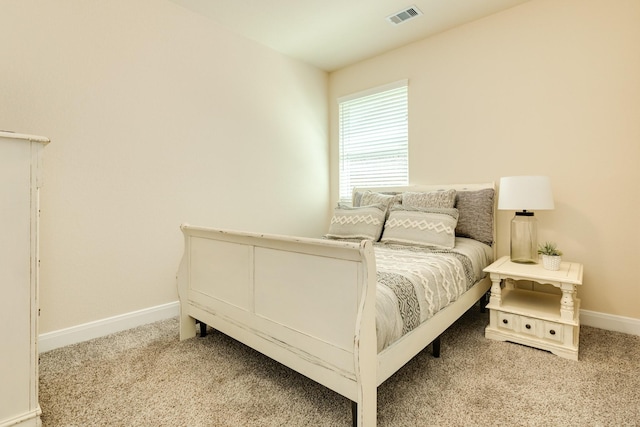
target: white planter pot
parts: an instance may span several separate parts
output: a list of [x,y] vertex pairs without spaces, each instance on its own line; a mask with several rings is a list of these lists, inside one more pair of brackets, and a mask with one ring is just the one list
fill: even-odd
[[542,255],[543,263],[543,267],[548,270],[552,270],[554,271],[559,270],[561,261],[561,256]]

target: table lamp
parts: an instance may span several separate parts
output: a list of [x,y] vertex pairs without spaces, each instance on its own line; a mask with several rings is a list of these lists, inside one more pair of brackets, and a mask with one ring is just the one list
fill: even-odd
[[511,239],[510,250],[511,261],[518,263],[538,263],[537,221],[534,216],[533,210],[550,210],[554,209],[553,197],[549,178],[545,176],[512,176],[510,177],[502,177],[500,180],[498,210],[516,210],[515,215],[511,222],[510,239]]

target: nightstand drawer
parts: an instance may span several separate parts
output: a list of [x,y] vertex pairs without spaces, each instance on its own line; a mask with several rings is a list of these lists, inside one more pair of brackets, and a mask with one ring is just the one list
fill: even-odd
[[527,335],[536,336],[540,336],[539,332],[540,326],[540,322],[539,320],[526,317],[523,316],[519,318],[519,326],[518,330],[522,333]]
[[516,330],[516,320],[517,316],[512,314],[498,311],[497,313],[498,321],[498,327],[505,329],[512,330]]
[[544,338],[547,339],[556,341],[563,342],[563,329],[564,331],[563,325],[557,323],[551,322],[544,322]]

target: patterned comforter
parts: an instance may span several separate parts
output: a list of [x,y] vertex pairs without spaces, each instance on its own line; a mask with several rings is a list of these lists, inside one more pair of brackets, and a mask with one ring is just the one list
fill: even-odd
[[431,317],[440,310],[453,302],[477,281],[484,277],[483,268],[492,262],[492,250],[489,246],[471,239],[456,237],[456,246],[450,250],[376,243],[375,248],[377,275],[376,324],[377,330],[378,352]]

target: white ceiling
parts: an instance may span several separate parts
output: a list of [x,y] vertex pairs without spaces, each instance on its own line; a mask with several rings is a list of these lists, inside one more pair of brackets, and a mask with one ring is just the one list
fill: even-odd
[[[332,71],[446,30],[523,3],[529,0],[170,0],[175,3],[207,17],[231,30],[268,46],[280,52],[328,71]],[[390,24],[385,18],[411,6],[415,6],[424,14],[398,25]]]

